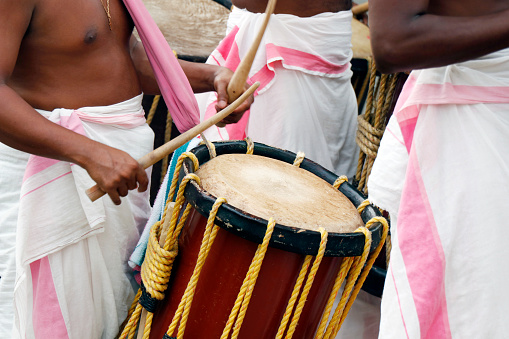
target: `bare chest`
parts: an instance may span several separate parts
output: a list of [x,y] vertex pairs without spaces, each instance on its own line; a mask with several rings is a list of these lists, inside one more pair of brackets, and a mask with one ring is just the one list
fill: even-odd
[[127,42],[133,27],[121,0],[40,0],[37,4],[29,27],[24,39],[24,43],[27,48],[34,48],[40,51],[51,50],[59,53],[72,52],[82,52],[106,44],[123,43]]

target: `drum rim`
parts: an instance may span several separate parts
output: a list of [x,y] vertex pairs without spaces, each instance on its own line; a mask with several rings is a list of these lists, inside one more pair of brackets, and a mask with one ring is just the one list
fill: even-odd
[[[260,244],[263,239],[268,221],[262,218],[247,214],[231,205],[223,204],[218,210],[216,217],[216,225],[247,240]],[[269,246],[283,250],[305,255],[316,255],[321,240],[320,233],[312,230],[305,230],[280,224],[276,224]],[[353,233],[329,233],[325,256],[342,257],[359,256],[363,253],[365,238],[363,233],[357,232]],[[216,197],[205,191],[192,180],[184,192],[185,199],[201,214],[207,217],[215,201]],[[255,142],[254,147],[254,154],[278,160],[292,164],[296,156],[296,153]],[[246,154],[248,144],[244,141],[221,141],[214,144],[217,155],[228,154]],[[318,176],[332,185],[338,176],[312,161],[308,159],[304,159],[300,167]],[[345,182],[338,188],[356,207],[364,201],[365,197],[349,183]],[[382,236],[383,226],[377,221],[371,227],[372,241],[370,252],[374,251],[378,245]],[[211,159],[207,145],[201,145],[191,150],[201,165]],[[380,212],[374,206],[368,205],[360,215],[365,223],[375,216],[381,216]],[[185,159],[180,175],[182,177],[186,174],[194,172],[191,159]]]

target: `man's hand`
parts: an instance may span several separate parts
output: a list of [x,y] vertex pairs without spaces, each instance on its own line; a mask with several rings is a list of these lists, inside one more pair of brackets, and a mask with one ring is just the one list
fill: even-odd
[[[223,109],[227,107],[228,103],[228,97],[227,88],[228,84],[232,78],[233,72],[227,68],[219,66],[215,73],[214,80],[214,87],[217,93],[218,97],[215,107],[218,112]],[[245,101],[231,114],[228,117],[221,121],[222,124],[229,124],[238,122],[242,117],[245,112],[249,109],[254,100],[252,95]],[[245,89],[249,88],[248,84],[246,84]]]
[[[180,60],[178,60],[191,85],[194,92],[197,93],[212,91],[216,91],[218,95],[218,100],[216,106],[216,111],[220,111],[228,105],[228,101],[227,87],[234,73],[229,69],[225,67],[214,65],[197,63]],[[252,95],[250,98],[243,103],[231,114],[223,121],[226,124],[238,122],[241,118],[244,112],[249,109],[254,100]],[[245,90],[249,87],[246,83]]]
[[107,193],[113,202],[118,206],[121,202],[120,197],[126,196],[129,190],[137,189],[140,193],[147,189],[149,181],[146,173],[142,166],[133,158],[123,151],[100,144],[87,161],[84,161],[82,167],[84,167],[92,178],[103,191]]

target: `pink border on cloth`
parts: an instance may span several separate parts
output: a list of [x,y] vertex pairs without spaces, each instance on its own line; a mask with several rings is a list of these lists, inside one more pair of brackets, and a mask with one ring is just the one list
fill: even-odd
[[33,296],[33,313],[32,318],[35,338],[57,338],[62,339],[69,338],[68,333],[59,303],[54,284],[49,261],[47,257],[41,259],[33,262],[30,265],[32,278]]
[[[44,157],[32,155],[29,158],[25,171],[23,181],[36,174],[58,163],[60,161]],[[86,134],[81,121],[79,117],[75,110],[71,115],[67,116],[60,116],[60,120],[56,123],[70,130],[85,136]]]
[[421,105],[493,103],[509,103],[509,87],[454,85],[450,83],[438,84],[420,84],[412,74],[408,79],[398,101],[395,112],[409,155],[408,165],[398,218],[398,240],[419,321],[421,338],[452,338],[447,310],[447,303],[445,291],[445,255],[424,183],[423,175],[420,170],[417,154],[413,140],[414,134],[418,121]]
[[[268,43],[264,45],[267,63],[246,81],[250,84],[260,81],[260,85],[254,94],[255,97],[271,83],[275,77],[275,73],[274,69],[278,63],[283,67],[291,69],[297,69],[319,75],[324,76],[337,75],[347,71],[350,67],[350,63],[342,65],[334,64],[319,56],[287,47],[279,46],[272,43]],[[216,51],[224,61],[222,65],[229,68],[230,70],[235,71],[240,63],[239,49],[235,39],[239,31],[239,27],[235,26],[223,40],[212,54],[212,58],[218,65],[222,64],[214,54]],[[226,125],[226,129],[231,140],[238,140],[246,138],[246,131],[249,119],[250,109],[244,113],[239,123]],[[205,114],[205,120],[215,114],[215,101],[207,107]]]
[[405,183],[401,198],[401,205],[398,217],[398,241],[415,305],[420,325],[421,338],[451,338],[450,328],[448,318],[445,288],[445,260],[444,251],[439,236],[429,201],[426,193],[415,150],[412,150],[410,154]]
[[179,131],[184,132],[199,123],[200,116],[198,105],[190,84],[166,40],[141,0],[124,0],[124,3],[130,14],[133,20],[155,74],[162,95],[172,115],[174,121]]

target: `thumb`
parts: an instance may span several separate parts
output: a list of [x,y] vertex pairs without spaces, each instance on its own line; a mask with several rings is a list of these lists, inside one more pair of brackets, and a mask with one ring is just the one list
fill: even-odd
[[228,103],[228,95],[226,90],[226,86],[222,86],[217,89],[217,101],[216,108],[217,110],[221,110],[227,107]]

